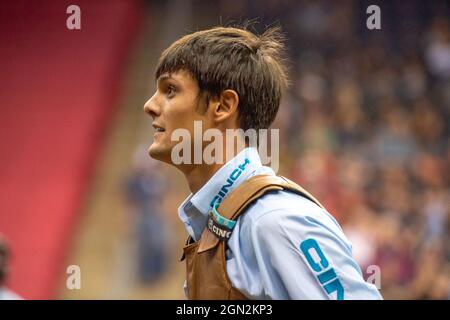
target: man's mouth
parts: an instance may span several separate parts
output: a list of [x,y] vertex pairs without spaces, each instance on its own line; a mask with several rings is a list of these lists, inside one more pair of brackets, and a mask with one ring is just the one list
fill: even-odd
[[164,128],[158,125],[153,123],[153,125],[152,125],[155,129],[156,132],[164,132],[165,130]]

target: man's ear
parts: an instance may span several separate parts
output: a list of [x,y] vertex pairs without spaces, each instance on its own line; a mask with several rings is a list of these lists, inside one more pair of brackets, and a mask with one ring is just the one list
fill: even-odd
[[229,119],[237,119],[238,113],[239,96],[235,90],[227,89],[222,92],[219,96],[216,102],[214,110],[214,120],[217,122],[221,122],[225,121]]

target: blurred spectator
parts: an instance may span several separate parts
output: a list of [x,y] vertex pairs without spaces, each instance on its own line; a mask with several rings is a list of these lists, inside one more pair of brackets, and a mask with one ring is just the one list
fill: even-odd
[[437,77],[446,80],[450,79],[450,22],[445,18],[437,18],[430,28],[428,36],[428,45],[426,49],[426,59],[430,72]]
[[146,284],[155,280],[166,271],[169,240],[162,202],[166,185],[164,180],[160,173],[159,164],[149,159],[145,146],[139,146],[134,154],[132,171],[127,179],[126,190],[128,200],[135,215],[135,231],[137,244],[138,264],[138,272],[140,280]]
[[0,233],[0,300],[21,300],[22,298],[18,295],[10,290],[6,286],[6,281],[8,274],[8,267],[9,249],[6,241]]

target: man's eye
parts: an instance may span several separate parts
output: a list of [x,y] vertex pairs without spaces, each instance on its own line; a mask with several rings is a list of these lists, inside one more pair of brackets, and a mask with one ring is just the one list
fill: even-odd
[[175,92],[175,88],[172,86],[168,86],[167,89],[167,96],[169,96],[169,97],[173,96]]

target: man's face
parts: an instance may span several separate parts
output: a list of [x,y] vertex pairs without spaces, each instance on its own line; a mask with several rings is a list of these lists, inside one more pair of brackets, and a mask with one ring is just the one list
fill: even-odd
[[144,111],[152,116],[153,120],[153,126],[155,129],[154,140],[149,149],[150,156],[158,160],[171,163],[171,154],[172,148],[180,141],[172,141],[171,136],[174,130],[181,128],[190,132],[192,143],[194,139],[194,121],[203,121],[203,128],[209,127],[211,123],[208,118],[208,112],[200,113],[203,108],[199,108],[199,98],[198,100],[199,88],[197,82],[187,71],[181,70],[170,74],[162,74],[157,81],[157,86],[155,94],[148,100],[144,106]]

